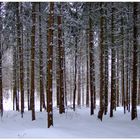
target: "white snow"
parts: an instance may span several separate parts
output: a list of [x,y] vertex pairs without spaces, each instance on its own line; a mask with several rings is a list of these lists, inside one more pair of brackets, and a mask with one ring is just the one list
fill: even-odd
[[123,112],[123,108],[121,107],[117,108],[117,109],[116,113],[114,110],[114,117],[112,118],[109,117],[109,114],[103,117],[103,121],[102,122],[97,118],[98,110],[98,106],[93,116],[90,116],[90,108],[83,107],[75,110],[75,112],[71,109],[66,109],[66,113],[61,115],[60,116],[59,111],[55,106],[54,109],[53,113],[54,119],[54,126],[48,129],[47,126],[47,112],[45,111],[42,112],[36,111],[36,120],[34,121],[31,120],[31,111],[29,112],[26,110],[22,119],[21,116],[20,112],[18,112],[10,110],[8,112],[8,108],[12,108],[10,101],[6,102],[5,100],[4,105],[4,115],[0,120],[0,138],[136,138],[134,137],[140,138],[140,107],[138,107],[138,119],[133,121],[131,121],[131,113],[128,113],[128,111],[125,115]]

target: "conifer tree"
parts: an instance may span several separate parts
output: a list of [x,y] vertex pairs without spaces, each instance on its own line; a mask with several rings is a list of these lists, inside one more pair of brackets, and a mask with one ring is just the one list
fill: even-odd
[[40,92],[40,111],[42,111],[42,108],[46,109],[45,102],[44,91],[43,76],[43,57],[42,42],[42,29],[41,25],[42,27],[41,20],[41,4],[39,1],[38,5],[39,9],[39,78]]
[[59,86],[59,113],[61,114],[65,112],[64,103],[64,48],[62,42],[62,22],[61,3],[58,5],[59,9],[59,14],[57,18],[58,24],[58,42],[59,58],[59,83],[60,81]]
[[34,93],[35,95],[35,78],[34,80],[35,76],[35,66],[34,68],[35,60],[35,31],[36,27],[35,29],[36,17],[36,3],[34,2],[32,2],[32,24],[31,39],[31,89],[30,87],[31,91],[31,97],[30,95],[31,100],[30,105],[31,105],[32,115],[32,120],[35,120],[35,101],[34,97],[35,99]]
[[104,61],[103,63],[104,55],[104,43],[103,45],[104,41],[104,17],[103,13],[104,14],[102,6],[102,3],[100,3],[100,9],[101,7],[100,14],[101,14],[100,19],[100,109],[98,114],[98,118],[102,121],[104,110]]
[[115,47],[114,42],[115,44],[114,31],[114,14],[115,10],[114,3],[112,3],[112,10],[111,14],[112,12],[111,21],[111,45],[112,43],[111,50],[111,92],[110,107],[110,117],[113,117],[113,110],[115,106]]
[[53,126],[53,98],[52,100],[53,95],[52,97],[53,91],[53,72],[52,67],[53,69],[53,62],[52,64],[53,60],[53,32],[54,28],[53,30],[54,18],[54,2],[50,2],[49,18],[48,27],[49,27],[48,32],[47,48],[47,53],[48,51],[47,58],[47,104],[48,120],[48,129],[51,126]]
[[0,112],[2,117],[3,115],[3,89],[2,76],[2,47],[1,43],[2,31],[2,19],[1,15],[2,11],[1,13],[1,7],[2,3],[0,1]]
[[136,117],[137,119],[137,34],[138,36],[137,22],[138,6],[136,2],[134,2],[133,5],[133,23],[134,21],[133,28],[133,73],[132,82],[133,80],[132,87],[132,105],[131,114],[131,118],[133,121]]

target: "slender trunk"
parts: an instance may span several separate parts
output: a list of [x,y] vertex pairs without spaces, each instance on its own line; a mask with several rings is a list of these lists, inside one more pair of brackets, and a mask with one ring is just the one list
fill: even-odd
[[[130,70],[131,68],[132,63],[131,65],[131,59],[129,59],[129,64],[128,77],[128,112],[130,112],[130,102],[131,94],[130,96],[131,92],[131,75],[132,71]],[[130,55],[132,54],[131,49],[131,45],[129,45],[129,51],[128,54],[129,52],[128,57],[129,58],[133,57]],[[129,34],[129,38],[130,40],[130,36]]]
[[[70,82],[70,93],[69,91],[70,97],[70,104],[72,104],[72,91],[73,87],[72,89],[73,85],[73,81],[72,83],[73,79],[73,78],[72,74],[74,70],[73,69],[75,68],[71,67],[70,68],[70,75],[69,73],[70,78],[69,76]],[[71,65],[71,62],[70,63]]]
[[27,86],[27,98],[28,106],[28,110],[32,109],[30,107],[30,61],[29,63],[30,59],[30,50],[28,46],[29,46],[29,35],[27,32],[27,51],[26,55],[27,61],[27,80],[26,78]]
[[16,100],[15,98],[16,102],[16,111],[19,111],[20,109],[19,110],[20,106],[19,108],[20,100],[19,102],[20,97],[19,99],[20,95],[19,97],[20,89],[20,80],[19,82],[20,78],[20,64],[18,60],[19,60],[19,56],[18,51],[19,53],[19,48],[17,44],[16,49],[16,60],[17,58],[16,63],[16,85],[17,89],[16,94]]
[[77,79],[76,81],[77,73],[77,41],[78,39],[76,34],[75,39],[75,70],[74,81],[74,85],[73,98],[73,109],[75,112],[75,105],[76,95],[76,91],[77,89],[75,88],[77,87],[76,84]]
[[124,87],[125,89],[124,84],[124,39],[123,41],[124,32],[123,25],[124,27],[123,22],[123,17],[121,17],[121,27],[122,25],[121,29],[122,41],[121,57],[122,64],[121,62],[122,66],[121,64],[121,74],[122,80],[121,78],[122,92],[122,105],[124,108],[124,114],[125,112],[125,94]]
[[62,23],[61,8],[61,3],[59,6],[60,13],[58,17],[58,40],[59,56],[59,78],[60,76],[59,82],[60,80],[59,87],[59,92],[60,90],[59,97],[60,100],[59,104],[60,102],[59,107],[59,113],[61,114],[65,112],[64,103],[64,48],[62,42]]
[[[20,89],[21,99],[21,117],[23,117],[24,109],[24,75],[23,68],[24,70],[23,65],[23,47],[21,41],[21,34],[22,24],[20,20],[19,5],[18,1],[17,3],[16,8],[17,12],[16,10],[17,25],[17,47],[19,47],[19,64],[20,72],[19,77],[20,75],[19,84],[20,88],[18,89]],[[22,9],[22,4],[21,6],[21,11]]]
[[80,78],[81,74],[80,71],[81,73],[80,68],[80,63],[79,61],[78,74],[78,88],[77,92],[78,90],[77,97],[77,104],[80,108],[81,104],[81,76]]
[[133,74],[132,81],[133,79],[132,88],[132,105],[131,114],[131,118],[133,121],[136,117],[137,119],[137,39],[138,31],[136,23],[137,23],[137,18],[138,12],[137,14],[138,8],[138,6],[136,2],[134,2],[133,5],[133,11],[134,9],[133,14],[133,23],[134,21],[133,30]]
[[104,66],[103,61],[104,57],[103,59],[104,55],[104,43],[103,45],[104,41],[104,26],[103,28],[104,24],[104,19],[103,14],[102,3],[100,3],[101,5],[101,9],[100,13],[101,11],[100,26],[100,30],[101,28],[100,33],[100,109],[98,113],[98,118],[102,121],[104,110]]
[[130,50],[129,43],[129,30],[127,33],[127,44],[126,57],[127,58],[126,63],[126,106],[128,111],[129,109],[129,102],[128,104],[129,98],[128,100],[129,96],[129,84],[128,86],[129,82],[129,48]]
[[3,86],[2,81],[2,47],[1,38],[2,24],[1,11],[1,1],[0,4],[0,106],[1,118],[3,115],[3,91],[2,84]]
[[56,52],[57,50],[56,62],[57,60],[56,65],[57,63],[56,68],[56,85],[57,83],[56,88],[57,88],[56,91],[56,98],[57,106],[59,109],[60,101],[60,86],[59,88],[60,84],[60,76],[59,63],[59,47],[57,47]]
[[[90,74],[90,115],[93,115],[94,113],[94,77],[93,73],[94,69],[92,68],[94,68],[94,64],[93,51],[93,37],[92,24],[92,20],[90,16],[89,17],[89,49],[90,55],[89,53],[90,57],[89,55],[90,63],[90,68],[89,66]],[[90,4],[90,12],[91,10],[91,2]]]
[[[104,88],[104,92],[105,96],[104,94],[105,98],[104,96],[105,100],[105,106],[104,113],[106,116],[108,109],[108,58],[109,60],[108,55],[108,44],[105,44],[105,50],[104,48],[105,53],[104,51],[105,55],[104,60],[105,58],[104,62],[105,60],[104,64],[105,62],[105,73]],[[105,28],[104,26],[105,30],[104,28],[105,32],[105,40],[107,43],[107,30],[108,32],[107,27],[107,18],[105,18]],[[105,14],[107,17],[107,10],[105,10]],[[105,6],[107,7],[106,4]]]
[[111,94],[110,109],[110,117],[113,117],[114,101],[115,99],[115,55],[114,40],[114,6],[112,2],[112,18],[111,23],[112,21],[111,26],[111,41],[112,45],[111,52],[111,60],[112,58],[111,65]]
[[88,28],[86,31],[87,42],[86,40],[87,44],[87,50],[86,48],[87,52],[86,54],[87,56],[87,67],[86,65],[87,69],[87,73],[86,76],[87,74],[86,78],[86,82],[87,80],[86,85],[86,107],[89,107],[89,50],[88,37]]
[[35,74],[35,68],[34,66],[35,62],[34,64],[35,58],[35,29],[36,15],[36,4],[34,1],[32,4],[32,25],[31,40],[31,98],[30,96],[31,100],[31,104],[32,116],[32,120],[35,120],[35,105],[34,101],[35,103],[34,99],[35,97],[34,98],[35,90],[35,84],[34,86],[35,82],[34,80]]
[[66,62],[65,53],[65,49],[64,51],[64,83],[65,89],[64,87],[65,99],[65,105],[67,108],[67,88],[66,75]]
[[85,86],[84,77],[84,65],[82,63],[82,79],[81,77],[82,81],[81,85],[82,87],[82,106],[84,106],[85,97],[84,96],[84,84]]
[[17,83],[16,78],[17,80],[16,76],[16,72],[17,74],[16,70],[17,72],[16,67],[16,59],[17,61],[16,56],[16,46],[14,46],[13,53],[13,110],[15,110],[16,97],[17,93]]
[[54,2],[50,2],[49,18],[49,20],[48,27],[49,25],[48,34],[48,41],[47,46],[48,44],[47,49],[48,54],[47,57],[47,103],[48,119],[48,129],[51,126],[53,126],[53,98],[52,100],[53,95],[52,97],[53,91],[53,69],[52,71],[53,65],[53,31],[54,15]]
[[[18,61],[18,56],[17,51],[18,53],[18,49],[17,44],[15,47],[14,45],[13,52],[13,110],[15,110],[15,104],[16,106],[16,111],[19,111],[19,99],[18,84],[18,76],[19,78],[18,73],[18,63],[17,59]],[[15,29],[14,33],[16,34],[17,29],[16,31]],[[15,17],[14,20],[15,22]]]
[[45,103],[44,92],[43,75],[43,58],[42,43],[42,36],[41,31],[42,33],[41,26],[42,26],[41,23],[41,4],[39,1],[39,77],[40,81],[39,79],[40,91],[40,110],[42,113],[42,108],[45,108],[46,109]]

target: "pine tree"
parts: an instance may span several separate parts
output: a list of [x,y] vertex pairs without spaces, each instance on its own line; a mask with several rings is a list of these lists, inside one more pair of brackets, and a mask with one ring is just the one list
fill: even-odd
[[24,108],[24,81],[23,76],[24,78],[23,67],[23,48],[21,47],[23,47],[21,43],[21,25],[22,27],[20,19],[20,13],[19,9],[20,7],[18,1],[16,4],[16,12],[17,26],[16,25],[17,29],[17,47],[19,47],[19,54],[18,52],[19,56],[19,62],[20,74],[20,78],[19,83],[20,81],[20,87],[21,101],[21,115],[23,118]]
[[[75,104],[76,96],[77,91],[76,93],[77,89],[77,57],[78,53],[77,55],[78,51],[78,36],[77,32],[78,34],[78,29],[77,28],[73,28],[72,30],[74,38],[75,44],[75,61],[74,65],[75,63],[74,69],[75,73],[74,74],[74,83],[73,96],[73,108],[74,112],[76,107],[75,106],[76,102]],[[76,6],[75,18],[77,19],[78,18],[77,16],[78,12],[77,14],[77,8]]]
[[[104,24],[105,24],[104,27],[104,34],[105,38],[103,39],[105,39],[105,43],[104,48],[105,46],[104,51],[105,56],[104,59],[105,71],[104,72],[105,76],[104,77],[104,93],[105,94],[104,97],[105,95],[104,99],[105,97],[104,104],[105,107],[104,108],[104,113],[106,116],[108,109],[108,58],[109,60],[108,55],[109,54],[108,51],[109,50],[108,47],[109,49],[108,44],[108,39],[107,32],[108,34],[107,30],[108,32],[107,27],[107,9],[103,10],[105,11]],[[105,2],[105,8],[107,8],[107,4]]]
[[75,37],[74,35],[75,41],[75,68],[74,66],[75,70],[74,79],[74,84],[73,97],[73,109],[75,112],[75,104],[76,96],[77,86],[76,82],[77,84],[76,80],[77,82],[76,78],[77,80],[76,76],[77,78],[77,48],[78,38],[76,34],[76,30],[75,33]]
[[110,117],[113,117],[113,111],[115,104],[114,105],[115,99],[115,49],[114,42],[115,44],[114,35],[114,12],[115,10],[113,2],[112,5],[112,10],[111,14],[112,12],[111,21],[111,41],[112,45],[111,50],[111,92],[110,107]]
[[89,107],[89,49],[88,36],[88,28],[86,31],[86,40],[87,44],[86,47],[87,45],[86,54],[87,58],[86,56],[87,61],[86,68],[87,66],[86,79],[86,107]]
[[27,76],[26,80],[27,86],[27,98],[28,106],[28,110],[31,110],[30,103],[30,50],[29,45],[30,41],[29,43],[29,36],[30,38],[29,33],[27,33],[26,38],[27,47],[26,51],[26,55],[27,67],[26,68],[27,74],[26,78]]
[[32,2],[32,24],[31,39],[31,89],[30,87],[31,91],[31,97],[30,95],[31,100],[30,105],[31,105],[32,115],[32,121],[35,120],[35,102],[34,100],[35,96],[34,98],[35,90],[35,79],[34,81],[35,73],[35,66],[34,68],[35,60],[35,30],[36,16],[36,3],[34,2]]
[[122,92],[122,106],[124,106],[124,114],[125,112],[125,92],[124,81],[125,83],[124,78],[124,27],[123,29],[124,24],[123,21],[124,23],[123,19],[123,15],[122,13],[121,20],[121,30],[122,42],[121,55],[121,76],[122,80],[121,78]]
[[[77,104],[80,108],[81,104],[81,74],[80,65],[81,65],[79,61],[78,70],[78,83],[77,87],[78,85],[77,94]],[[81,57],[81,56],[82,55],[78,56]],[[80,59],[80,58],[79,57],[79,59]]]
[[[90,105],[91,103],[90,108],[90,114],[93,115],[94,113],[94,78],[93,80],[94,76],[93,74],[94,68],[94,64],[93,49],[93,36],[92,25],[92,21],[90,13],[89,16],[89,49],[90,55],[89,53],[90,57],[89,55],[90,63],[90,68],[89,66],[90,74]],[[89,12],[91,12],[91,4],[90,2],[89,8]]]
[[47,103],[48,119],[48,129],[51,126],[53,126],[53,102],[52,98],[53,90],[53,73],[52,69],[53,67],[52,68],[53,64],[52,66],[53,62],[52,64],[53,60],[53,31],[54,15],[54,2],[50,2],[49,18],[48,27],[49,27],[48,32],[47,49],[48,54],[47,57]]
[[2,76],[2,47],[1,43],[2,29],[2,22],[1,11],[1,7],[2,3],[0,1],[0,112],[2,117],[3,115],[3,89]]
[[101,12],[100,23],[100,109],[98,113],[98,118],[102,121],[104,110],[104,61],[103,63],[104,55],[104,43],[103,45],[104,41],[104,15],[103,17],[104,12],[102,8],[102,3],[100,3],[100,9],[101,7],[100,14]]
[[40,81],[39,79],[40,91],[40,110],[42,113],[42,108],[46,109],[45,103],[44,92],[43,76],[43,58],[42,43],[42,35],[41,31],[42,33],[41,25],[42,27],[41,20],[41,3],[40,2],[38,3],[39,9],[39,77]]
[[133,80],[132,87],[132,105],[131,114],[131,118],[133,121],[136,117],[137,119],[137,37],[138,33],[137,24],[136,25],[137,21],[138,7],[137,3],[134,2],[133,5],[133,23],[134,21],[133,28],[133,73],[132,82]]
[[[14,44],[13,53],[13,111],[15,108],[15,104],[16,106],[16,111],[19,111],[19,89],[18,91],[19,87],[19,74],[18,70],[19,66],[18,59],[19,58],[18,53],[18,48],[19,50],[17,43],[15,46]],[[14,32],[15,35],[16,33],[16,40],[18,40],[17,31],[17,29],[15,29]],[[17,16],[15,16],[14,19],[15,22],[17,23],[15,20],[16,17],[17,19]],[[15,8],[17,9],[16,6],[18,4],[15,4]],[[17,10],[15,11],[18,12]]]
[[117,78],[116,76],[116,104],[117,108],[119,105],[120,99],[119,101],[120,97],[119,88],[120,88],[119,83],[120,78],[119,77],[119,55],[120,57],[119,52],[120,52],[119,49],[120,51],[119,46],[116,51],[116,60],[117,58],[116,71],[117,71],[116,74]]
[[65,112],[64,103],[64,48],[62,42],[62,22],[61,3],[57,6],[59,7],[59,12],[60,12],[57,18],[59,19],[57,19],[58,23],[58,41],[59,57],[59,83],[60,81],[59,86],[59,113],[61,114]]

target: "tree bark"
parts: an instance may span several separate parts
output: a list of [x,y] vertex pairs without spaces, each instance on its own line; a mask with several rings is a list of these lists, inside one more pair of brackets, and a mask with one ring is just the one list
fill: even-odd
[[86,40],[87,44],[86,55],[87,55],[86,60],[87,58],[87,66],[86,64],[87,69],[87,73],[86,76],[87,74],[86,79],[86,107],[89,107],[89,49],[88,36],[88,28],[86,31],[86,36],[87,40],[86,38],[87,42]]
[[27,64],[27,69],[26,67],[27,71],[27,76],[26,80],[27,84],[27,98],[28,106],[28,110],[31,110],[30,105],[30,48],[28,47],[29,43],[29,35],[27,32],[27,50],[26,54]]
[[[89,49],[90,55],[89,53],[90,57],[89,55],[90,62],[89,66],[90,74],[90,115],[93,115],[94,113],[94,93],[95,95],[94,84],[95,84],[94,81],[95,83],[94,78],[94,72],[93,74],[94,68],[94,57],[93,53],[94,55],[93,46],[93,37],[92,24],[92,20],[90,16],[90,13],[89,16]],[[90,9],[89,10],[91,13],[91,2],[89,6]]]
[[125,93],[124,80],[124,39],[123,41],[124,35],[124,30],[123,25],[124,27],[123,22],[123,17],[121,17],[121,31],[122,39],[122,43],[121,56],[121,63],[122,61],[121,66],[121,76],[122,80],[121,78],[122,92],[122,105],[124,108],[124,114],[125,112]]
[[76,89],[77,85],[76,83],[77,79],[76,81],[77,77],[77,46],[78,38],[76,34],[75,39],[75,70],[74,81],[74,85],[73,98],[73,109],[75,112],[75,103],[76,97],[76,93],[77,87]]
[[111,64],[111,94],[110,109],[110,117],[113,117],[113,110],[115,106],[114,101],[115,103],[115,50],[114,46],[115,48],[114,43],[115,43],[114,38],[114,6],[112,2],[112,10],[111,25],[111,41],[112,45],[111,52],[111,61],[112,59]]
[[16,10],[17,25],[17,47],[19,47],[19,63],[20,75],[19,73],[20,78],[19,80],[20,84],[19,82],[20,87],[21,101],[21,117],[23,117],[24,109],[24,75],[23,68],[24,70],[23,65],[23,47],[21,41],[21,34],[22,24],[20,20],[20,13],[19,8],[23,9],[22,8],[22,4],[20,8],[18,1],[16,4],[16,8],[17,12]]
[[103,45],[104,41],[104,26],[103,28],[104,24],[104,19],[103,15],[104,13],[102,7],[102,3],[100,3],[100,7],[101,9],[100,14],[101,12],[100,25],[100,30],[101,28],[100,33],[100,109],[98,113],[98,118],[102,121],[104,110],[104,65],[103,61],[104,57],[104,43]]
[[1,118],[3,115],[3,85],[2,81],[3,83],[2,78],[2,45],[1,41],[2,29],[2,23],[1,10],[1,1],[0,3],[0,108]]
[[[104,95],[105,93],[104,97],[105,95],[104,99],[105,97],[105,102],[104,107],[105,105],[104,109],[104,113],[106,116],[108,109],[108,58],[109,60],[108,56],[108,52],[109,48],[108,50],[108,46],[107,42],[108,44],[107,38],[108,40],[107,35],[107,31],[108,33],[107,26],[107,18],[105,17],[104,21],[105,19],[104,23],[105,21],[105,28],[104,26],[105,34],[105,40],[106,42],[104,51],[105,55],[104,60],[105,66],[105,70],[104,74],[105,72],[104,86]],[[105,16],[107,16],[107,10],[105,10]],[[105,4],[106,9],[108,7],[106,5],[108,4]]]
[[62,23],[61,8],[61,4],[60,2],[59,7],[60,12],[57,20],[58,22],[58,41],[59,57],[59,83],[60,81],[59,86],[59,92],[60,90],[59,95],[59,112],[60,114],[65,113],[64,102],[64,48],[62,42]]
[[41,31],[42,33],[41,26],[42,26],[41,21],[41,4],[40,1],[38,7],[39,5],[39,74],[40,78],[39,76],[40,81],[39,79],[40,91],[40,110],[42,113],[42,108],[46,109],[45,103],[44,92],[43,76],[43,58],[42,43],[42,36]]
[[48,129],[51,126],[53,126],[53,101],[52,97],[53,91],[53,69],[52,71],[53,65],[53,32],[54,28],[53,30],[54,16],[54,2],[50,2],[49,18],[48,26],[49,26],[48,32],[48,36],[47,51],[48,52],[47,59],[48,63],[47,61],[47,103],[48,119]]
[[138,12],[137,14],[138,8],[138,6],[136,2],[134,2],[133,5],[133,23],[134,21],[133,28],[133,74],[132,81],[133,79],[132,88],[132,103],[131,114],[131,118],[133,121],[136,117],[137,119],[137,39],[138,31],[136,23],[137,22],[137,18]]
[[35,66],[34,68],[35,60],[35,29],[36,15],[36,3],[34,2],[32,2],[32,24],[31,39],[31,89],[30,87],[31,91],[31,95],[30,99],[31,97],[31,101],[30,105],[31,103],[32,117],[32,121],[35,120],[35,102],[34,100],[35,96],[34,98],[35,90],[35,79],[34,81],[35,73]]

